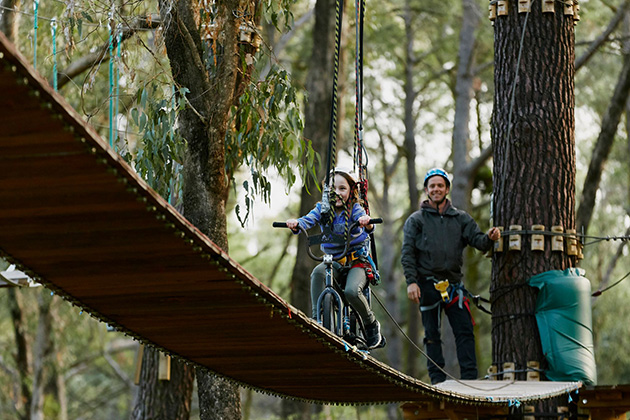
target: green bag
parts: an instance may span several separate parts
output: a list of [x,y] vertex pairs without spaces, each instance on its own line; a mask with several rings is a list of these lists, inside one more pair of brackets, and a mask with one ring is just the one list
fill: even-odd
[[535,313],[539,330],[544,355],[548,363],[548,369],[545,373],[548,379],[555,381],[580,381],[587,385],[596,385],[597,378],[592,329],[591,296],[591,287],[590,282],[584,275],[584,270],[576,268],[570,268],[564,271],[558,270],[547,271],[531,278],[528,284],[539,289]]

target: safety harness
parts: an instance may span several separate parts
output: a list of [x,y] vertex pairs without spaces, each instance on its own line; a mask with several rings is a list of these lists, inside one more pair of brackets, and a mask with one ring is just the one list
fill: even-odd
[[461,281],[450,283],[448,279],[440,280],[432,276],[426,278],[433,282],[435,289],[441,294],[441,299],[431,305],[423,306],[419,306],[422,312],[434,310],[442,305],[447,309],[453,305],[458,303],[460,310],[465,306],[470,314],[474,325],[475,323],[470,309],[469,302],[471,301],[481,310],[486,313],[490,314],[492,313],[479,302],[491,303],[488,300],[478,295],[474,295],[467,290]]

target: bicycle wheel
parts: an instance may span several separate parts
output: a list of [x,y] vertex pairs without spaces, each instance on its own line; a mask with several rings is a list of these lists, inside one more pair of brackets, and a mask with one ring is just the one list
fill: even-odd
[[322,320],[323,326],[334,334],[338,334],[337,315],[337,305],[335,300],[332,294],[329,293],[324,296],[322,303]]
[[357,346],[360,350],[368,350],[366,339],[366,334],[363,326],[356,312],[353,309],[350,313],[349,321],[350,323],[349,333],[346,339],[348,341],[352,344]]

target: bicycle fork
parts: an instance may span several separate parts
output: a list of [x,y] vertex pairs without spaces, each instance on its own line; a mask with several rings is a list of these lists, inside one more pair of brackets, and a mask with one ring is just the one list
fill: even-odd
[[[333,275],[333,256],[326,254],[323,257],[323,261],[326,266],[325,288],[318,298],[317,305],[317,312],[316,310],[318,324],[323,324],[322,313],[323,302],[326,295],[331,294],[336,304],[337,309],[334,315],[337,319],[336,326],[334,333],[338,335],[344,331],[339,331],[343,319],[343,329],[345,332],[346,317],[341,315],[348,312],[347,308],[344,305],[340,295],[335,289],[333,285],[334,284]],[[349,329],[349,316],[347,321]]]

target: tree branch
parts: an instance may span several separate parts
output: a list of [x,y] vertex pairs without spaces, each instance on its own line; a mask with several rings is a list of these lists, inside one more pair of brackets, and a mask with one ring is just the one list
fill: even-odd
[[587,49],[575,62],[575,71],[577,72],[595,53],[608,39],[608,38],[624,17],[630,3],[630,0],[624,0],[623,2],[609,23],[607,27],[596,39],[592,41]]
[[591,220],[597,191],[598,190],[604,165],[608,159],[614,140],[618,125],[630,91],[630,54],[626,54],[624,58],[624,65],[622,69],[612,98],[602,121],[601,130],[594,148],[585,181],[576,217],[576,228],[584,227],[585,232],[587,231]]
[[[58,89],[60,89],[79,75],[93,67],[99,63],[108,61],[109,57],[107,53],[109,49],[109,41],[100,46],[95,52],[82,56],[64,69],[58,71],[57,75],[58,81]],[[121,40],[123,42],[130,38],[138,31],[153,30],[158,28],[161,24],[160,20],[155,16],[150,16],[146,17],[140,17],[136,18],[137,26],[128,26],[123,29]],[[114,39],[114,47],[117,47],[117,41]]]

